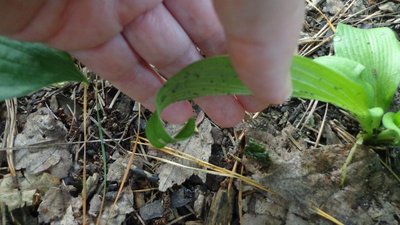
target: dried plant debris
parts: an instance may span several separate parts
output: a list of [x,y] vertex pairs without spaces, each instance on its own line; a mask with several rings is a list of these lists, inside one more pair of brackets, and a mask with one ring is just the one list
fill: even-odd
[[17,170],[25,169],[25,172],[31,174],[37,174],[46,171],[55,176],[62,178],[67,176],[72,164],[72,156],[70,152],[70,146],[66,145],[65,138],[67,134],[67,130],[61,122],[56,120],[56,119],[50,110],[46,108],[40,108],[37,112],[33,113],[28,116],[27,121],[22,132],[17,135],[15,139],[15,147],[20,148],[19,150],[15,151],[15,166]]
[[[172,148],[180,150],[195,157],[200,160],[208,162],[208,160],[211,154],[211,146],[213,143],[213,139],[211,133],[212,126],[208,119],[204,119],[202,123],[198,127],[198,132],[189,139],[178,143],[171,146]],[[164,164],[158,168],[159,174],[159,190],[163,192],[169,188],[176,184],[179,185],[183,183],[187,179],[194,174],[198,175],[204,182],[207,174],[203,173],[198,173],[195,171],[185,168],[183,168],[169,164]],[[196,164],[188,162],[187,160],[173,160],[180,164],[193,167],[197,167]],[[177,126],[169,126],[168,128],[170,133],[177,130]]]
[[[373,224],[379,221],[388,224],[394,224],[398,222],[392,215],[400,215],[400,210],[398,206],[400,202],[400,188],[397,182],[387,174],[376,153],[366,147],[361,147],[348,168],[346,185],[342,188],[340,184],[341,168],[347,158],[351,145],[329,145],[322,148],[308,149],[295,147],[288,135],[291,131],[286,128],[280,133],[254,128],[249,128],[249,135],[261,142],[268,148],[271,161],[271,166],[266,170],[254,171],[253,178],[279,194],[279,196],[271,195],[261,203],[260,196],[248,197],[247,217],[267,221],[276,221],[287,224],[319,224],[323,219],[314,216],[314,212],[310,210],[312,206],[317,206],[345,224]],[[252,203],[259,206],[251,207]],[[260,205],[265,206],[261,211]]]

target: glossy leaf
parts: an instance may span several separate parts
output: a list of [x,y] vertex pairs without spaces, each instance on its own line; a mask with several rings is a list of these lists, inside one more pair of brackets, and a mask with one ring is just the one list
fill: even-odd
[[361,29],[355,28],[343,24],[339,24],[337,30],[334,40],[335,55],[353,60],[360,63],[366,67],[361,75],[361,79],[366,83],[370,84],[372,89],[373,95],[369,108],[378,107],[382,108],[386,111],[389,107],[392,101],[393,96],[397,89],[400,79],[400,46],[395,34],[391,29],[387,28]]
[[3,37],[0,36],[0,101],[13,97],[18,97],[26,95],[43,87],[52,84],[65,81],[70,81],[87,82],[85,76],[81,74],[77,68],[76,68],[72,59],[67,53],[49,48],[41,44],[35,43],[20,42]]

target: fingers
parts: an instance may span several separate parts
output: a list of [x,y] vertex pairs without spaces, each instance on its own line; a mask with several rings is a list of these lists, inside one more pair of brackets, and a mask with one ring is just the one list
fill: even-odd
[[228,51],[232,59],[233,64],[241,79],[253,92],[255,99],[247,98],[240,98],[245,108],[257,109],[261,109],[270,104],[278,104],[285,100],[290,95],[291,89],[289,70],[293,53],[295,49],[296,43],[303,20],[303,1],[293,0],[282,1],[280,0],[271,0],[267,1],[261,0],[215,0],[214,3],[218,14],[224,27],[228,42]]
[[[127,26],[123,33],[135,51],[147,62],[155,66],[164,77],[170,77],[187,65],[202,58],[191,40],[183,29],[163,5],[159,5],[152,10],[146,13]],[[244,110],[240,104],[231,96],[218,96],[220,97],[201,98],[195,100],[208,115],[212,119],[221,126],[231,126],[239,122],[244,117]]]
[[[140,102],[147,108],[154,111],[155,108],[154,101],[156,93],[163,83],[160,79],[147,64],[142,61],[130,48],[128,44],[122,36],[119,35],[102,45],[91,49],[76,51],[71,52],[74,56],[95,72],[102,75],[103,78],[108,80],[119,89],[132,98]],[[186,102],[181,102],[173,105],[164,111],[163,118],[172,123],[184,123],[192,114],[192,109],[190,104]]]
[[220,23],[213,6],[211,0],[192,1],[182,0],[166,0],[164,3],[168,9],[192,40],[200,49],[203,55],[209,56],[226,53],[226,44],[225,37],[221,23]]
[[[10,21],[24,19],[29,18],[29,22],[20,22],[19,29],[10,36],[13,38],[26,41],[38,41],[43,42],[53,47],[69,51],[91,48],[93,48],[109,40],[122,31],[124,26],[144,12],[154,7],[162,2],[162,0],[134,0],[112,1],[84,0],[52,1],[43,1],[39,9],[35,8],[33,16],[31,12],[25,13],[29,16],[24,16],[25,12],[21,12],[15,13],[10,16]],[[2,22],[0,22],[0,33],[2,28]],[[28,5],[25,2],[21,5]]]

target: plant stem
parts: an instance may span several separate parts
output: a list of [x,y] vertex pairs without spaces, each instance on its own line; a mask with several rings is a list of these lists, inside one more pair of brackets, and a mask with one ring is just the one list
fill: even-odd
[[350,151],[348,156],[347,157],[345,162],[341,169],[341,186],[343,186],[346,178],[347,172],[347,168],[349,164],[350,164],[357,149],[359,145],[362,145],[364,140],[362,135],[359,135],[359,136],[356,142],[352,147]]

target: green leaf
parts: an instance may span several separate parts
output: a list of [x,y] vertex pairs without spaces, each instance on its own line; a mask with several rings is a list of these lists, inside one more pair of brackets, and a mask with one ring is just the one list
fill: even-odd
[[197,97],[212,95],[226,95],[231,94],[250,95],[250,90],[244,86],[237,76],[227,56],[217,56],[198,61],[188,66],[179,72],[173,77],[166,82],[166,83],[159,91],[156,98],[156,110],[149,119],[146,129],[146,135],[154,147],[162,148],[167,144],[188,138],[193,134],[195,127],[195,123],[193,119],[189,120],[175,137],[173,137],[165,131],[164,124],[160,117],[160,113],[169,105],[177,101],[193,99]]
[[397,89],[400,79],[400,46],[395,34],[390,28],[359,29],[343,24],[339,24],[337,30],[334,40],[334,47],[336,56],[347,58],[358,62],[367,68],[361,73],[361,78],[364,82],[370,84],[373,92],[373,97],[370,108],[379,107],[386,111],[389,107],[392,101],[393,96]]
[[364,67],[357,62],[343,58],[330,56],[331,57],[322,57],[312,61],[305,58],[295,57],[292,64],[292,68],[293,96],[310,99],[314,99],[330,103],[352,112],[362,124],[367,124],[369,119],[368,106],[370,95],[367,90],[358,79],[359,74],[363,71]]
[[382,119],[382,123],[385,129],[378,135],[377,140],[378,141],[382,142],[386,141],[387,142],[391,142],[396,145],[399,143],[400,137],[400,131],[399,124],[397,124],[400,118],[400,112],[395,113],[393,112],[389,112],[384,115]]
[[[174,137],[170,135],[165,131],[163,123],[159,116],[163,109],[172,103],[179,101],[192,99],[203,96],[216,95],[251,95],[250,90],[242,84],[232,66],[227,56],[218,56],[201,60],[190,65],[182,70],[176,75],[167,81],[165,85],[159,90],[156,100],[156,111],[149,120],[146,131],[147,137],[155,147],[162,147],[168,144],[190,136],[194,131],[194,123],[192,120],[186,124],[180,133]],[[331,69],[304,57],[296,56],[293,60],[291,69],[293,86],[293,96],[311,99],[316,99],[334,104],[350,111],[359,119],[362,124],[370,124],[371,120],[368,109],[368,94],[361,84],[355,80],[355,79],[363,69],[361,65],[353,61],[340,58],[327,58],[324,62],[329,66],[335,64],[339,64],[335,69]]]
[[0,101],[10,98],[23,96],[28,94],[45,86],[56,83],[66,81],[70,81],[87,82],[85,76],[81,74],[77,68],[76,68],[72,59],[67,53],[49,48],[41,44],[35,43],[20,42],[3,37],[0,36]]
[[244,154],[248,157],[258,160],[263,166],[269,166],[271,163],[269,156],[268,151],[266,151],[265,147],[258,143],[253,139],[252,138],[248,138],[247,140],[246,138],[246,143],[244,149]]

